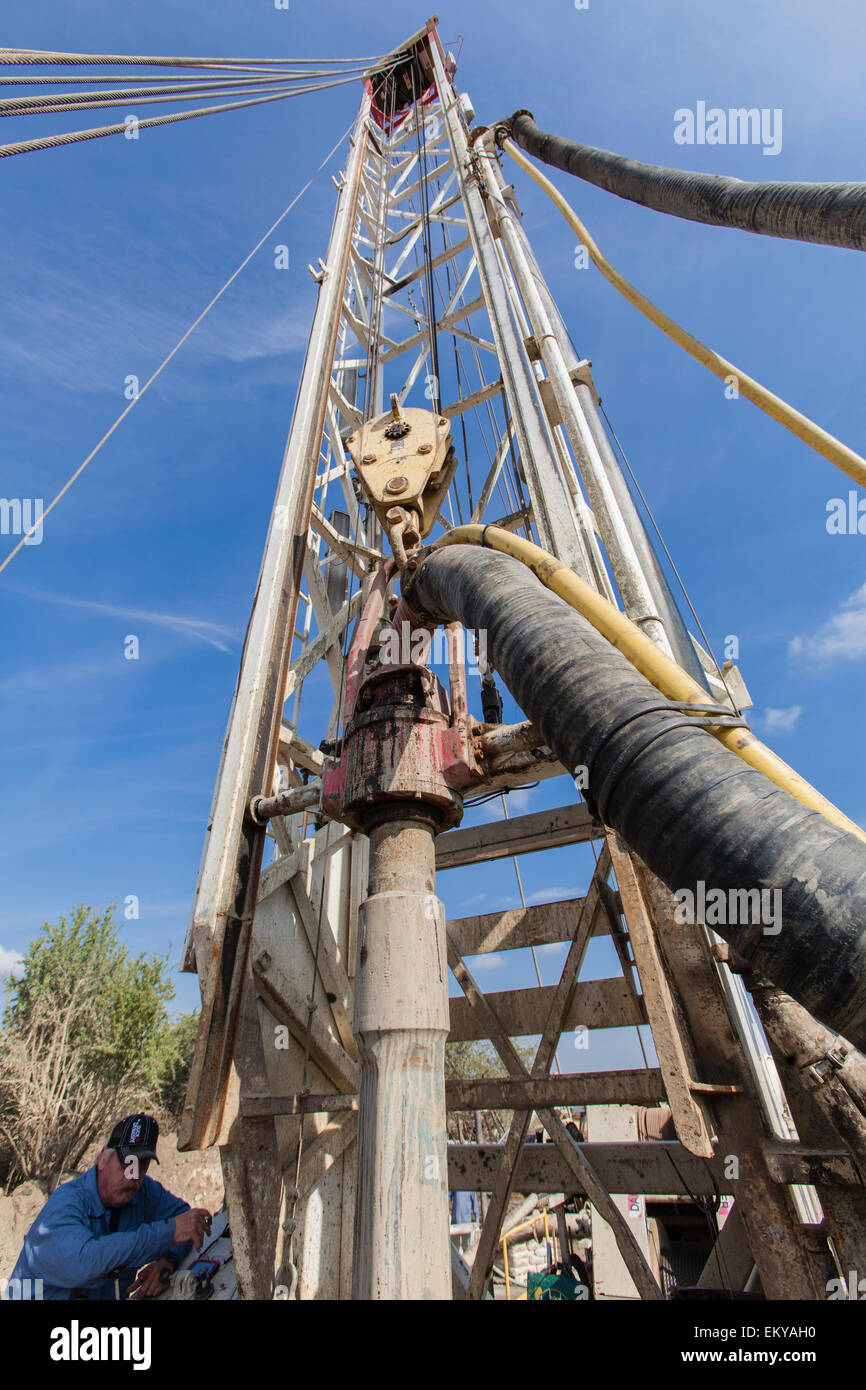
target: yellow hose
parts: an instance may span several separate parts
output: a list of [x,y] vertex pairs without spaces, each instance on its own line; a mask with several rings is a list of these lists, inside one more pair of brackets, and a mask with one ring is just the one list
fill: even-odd
[[[616,648],[667,698],[677,702],[707,704],[707,692],[674,661],[663,652],[625,615],[552,555],[530,542],[498,527],[475,524],[455,527],[434,543],[432,549],[461,544],[481,544],[511,556],[529,567],[540,581],[579,613]],[[866,841],[866,833],[766,746],[748,728],[710,727],[709,731],[727,748],[807,807],[816,810],[836,826]]]
[[505,139],[503,147],[525,172],[547,193],[586,248],[592,261],[603,275],[628,301],[689,354],[722,380],[734,376],[738,392],[845,473],[860,486],[866,487],[866,460],[733,364],[695,338],[656,306],[630,283],[604,256],[574,210],[551,181],[534,166],[510,139]]

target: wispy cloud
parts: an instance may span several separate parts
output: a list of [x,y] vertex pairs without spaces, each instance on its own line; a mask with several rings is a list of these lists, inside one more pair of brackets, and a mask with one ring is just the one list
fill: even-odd
[[0,978],[11,976],[14,979],[20,979],[23,974],[23,965],[24,957],[20,952],[0,946]]
[[[219,286],[209,277],[196,278],[194,290],[182,267],[173,275],[162,268],[149,296],[128,279],[118,286],[110,275],[96,271],[88,287],[44,261],[19,277],[7,300],[5,329],[0,346],[0,361],[5,375],[48,381],[63,389],[116,392],[121,409],[126,375],[136,374],[142,383],[183,334]],[[305,348],[309,331],[309,313],[289,303],[278,309],[237,297],[218,304],[181,351],[233,363],[283,356]]]
[[866,656],[866,583],[843,602],[840,609],[829,618],[817,632],[807,637],[797,636],[789,643],[789,656],[796,658],[805,657],[814,662],[829,662],[840,659],[856,659]]
[[506,799],[510,815],[519,814],[526,812],[530,804],[534,788],[527,788],[513,790],[509,792]]
[[580,890],[574,885],[556,885],[534,891],[526,896],[526,902],[532,904],[566,900],[580,895]]
[[122,663],[117,659],[112,660],[76,661],[37,669],[26,668],[0,679],[0,697],[36,695],[41,691],[54,691],[65,688],[75,682],[79,683],[91,680],[103,680],[118,673]]
[[473,967],[475,971],[485,971],[498,969],[505,965],[506,961],[504,954],[496,952],[486,954],[473,958]]
[[787,708],[777,708],[767,707],[763,718],[764,726],[767,732],[778,732],[789,733],[793,731],[803,711],[803,706],[795,705]]
[[188,617],[182,615],[108,604],[94,600],[75,598],[65,595],[30,589],[18,589],[28,597],[132,622],[161,626],[194,640],[199,640],[223,652],[229,652],[236,639],[235,631],[225,626],[205,619]]

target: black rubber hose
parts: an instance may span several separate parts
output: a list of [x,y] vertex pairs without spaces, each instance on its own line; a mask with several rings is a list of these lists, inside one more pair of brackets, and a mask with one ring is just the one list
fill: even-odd
[[404,593],[414,611],[438,622],[458,620],[469,628],[486,630],[488,657],[517,702],[567,769],[588,768],[588,802],[672,891],[694,893],[695,908],[715,890],[722,890],[728,916],[735,890],[764,890],[763,908],[738,906],[745,923],[707,921],[761,974],[794,997],[817,1018],[866,1050],[866,845],[771,783],[669,702],[579,614],[542,586],[526,566],[509,556],[474,546],[452,546],[427,552]]
[[866,183],[747,182],[732,178],[645,164],[541,130],[530,112],[522,110],[495,125],[498,140],[509,134],[514,142],[535,158],[633,202],[684,219],[788,239],[866,250]]

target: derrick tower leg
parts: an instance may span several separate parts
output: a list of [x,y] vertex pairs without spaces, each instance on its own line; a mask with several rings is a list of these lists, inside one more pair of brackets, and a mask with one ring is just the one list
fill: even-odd
[[451,1299],[444,1067],[444,1049],[449,1027],[444,909],[434,893],[435,859],[432,825],[408,818],[384,821],[370,829],[369,895],[361,905],[358,930],[359,959],[355,1025],[361,1063],[356,1189],[353,1297],[357,1299]]

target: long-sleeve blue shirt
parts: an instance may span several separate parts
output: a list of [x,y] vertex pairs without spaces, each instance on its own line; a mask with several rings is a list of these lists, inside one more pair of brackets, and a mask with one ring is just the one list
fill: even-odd
[[174,1245],[174,1218],[190,1206],[146,1175],[129,1204],[117,1209],[119,1216],[115,1233],[108,1231],[112,1208],[105,1207],[98,1193],[96,1166],[81,1176],[58,1187],[49,1198],[27,1234],[11,1280],[43,1280],[41,1295],[46,1299],[85,1298],[99,1300],[123,1298],[138,1269],[156,1259],[170,1256],[178,1265],[190,1249],[191,1242]]

